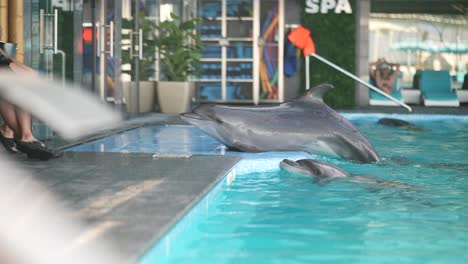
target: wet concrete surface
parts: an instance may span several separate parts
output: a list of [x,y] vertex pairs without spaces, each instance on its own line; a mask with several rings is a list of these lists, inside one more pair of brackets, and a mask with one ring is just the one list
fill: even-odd
[[84,222],[87,227],[105,228],[96,239],[103,239],[109,241],[124,258],[121,263],[134,263],[198,201],[238,162],[239,158],[231,156],[208,156],[198,155],[187,158],[153,158],[153,154],[126,153],[66,152],[62,158],[50,160],[46,162],[28,160],[24,156],[17,159],[33,176],[33,178],[43,185],[58,198],[59,203],[72,211],[73,215]]

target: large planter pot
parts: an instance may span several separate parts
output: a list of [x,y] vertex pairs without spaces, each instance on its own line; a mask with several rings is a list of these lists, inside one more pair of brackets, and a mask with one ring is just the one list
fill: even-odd
[[137,90],[136,92],[135,82],[122,82],[123,93],[126,103],[126,108],[127,112],[135,113],[137,112],[142,113],[149,112],[153,112],[155,107],[155,90],[154,85],[155,87],[154,81],[139,81],[140,91],[140,108],[141,109],[137,110],[136,99]]
[[194,83],[190,82],[176,82],[160,81],[156,83],[157,87],[158,97],[160,109],[162,113],[178,114],[192,111],[191,108],[192,99],[194,96],[195,91],[195,87]]

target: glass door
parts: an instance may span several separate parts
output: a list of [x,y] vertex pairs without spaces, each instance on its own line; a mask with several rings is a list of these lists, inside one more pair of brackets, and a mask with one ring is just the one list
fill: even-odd
[[[83,79],[83,54],[82,35],[83,13],[83,0],[60,1],[44,0],[24,0],[24,43],[25,63],[35,69],[48,78],[57,81],[62,82],[64,86],[66,81],[77,82],[81,83]],[[40,139],[47,139],[54,135],[51,129],[41,122],[33,119],[33,131],[36,137]]]
[[97,53],[98,67],[97,72],[99,92],[100,97],[106,101],[120,106],[122,103],[122,87],[120,78],[121,72],[121,66],[122,62],[121,57],[121,51],[119,43],[121,43],[122,13],[122,0],[101,0],[96,2],[100,5],[95,9],[98,14],[95,24],[97,31],[97,46],[96,44]]
[[113,47],[119,42],[121,19],[121,0],[71,0],[65,1],[43,0],[25,0],[25,52],[28,58],[27,64],[54,80],[65,80],[81,84],[87,89],[97,92],[103,98],[115,96],[115,69],[121,68],[115,61],[119,62],[119,52]]
[[223,99],[233,102],[240,101],[246,101],[251,102],[253,99],[253,89],[254,41],[254,0],[245,0],[241,1],[224,1],[223,20],[225,48],[225,55],[224,59],[225,63],[225,82],[223,92]]
[[[65,1],[45,0],[24,0],[25,63],[51,79],[60,82],[71,82],[80,84],[83,88],[94,92],[102,98],[117,103],[121,102],[121,90],[119,82],[120,59],[120,51],[113,48],[120,40],[121,0],[69,0]],[[40,138],[45,139],[53,136],[52,131],[39,121],[33,121],[33,127]]]
[[284,0],[263,0],[257,11],[257,21],[255,26],[259,29],[258,46],[257,75],[255,96],[255,102],[271,102],[275,103],[284,101],[283,84],[284,80],[283,63],[284,24]]
[[223,41],[225,34],[223,15],[224,5],[223,1],[217,0],[198,0],[197,4],[198,14],[197,12],[198,17],[202,19],[201,23],[198,27],[199,36],[200,36],[204,44],[204,52],[201,59],[201,69],[202,71],[196,83],[197,95],[198,100],[202,102],[207,101],[220,101],[226,98],[226,93],[224,92],[223,77],[225,64],[224,59],[225,55],[224,48],[226,41]]
[[25,2],[25,43],[26,63],[38,70],[52,79],[59,80],[74,80],[76,76],[73,75],[73,67],[81,62],[80,58],[76,56],[78,52],[77,46],[79,45],[78,31],[81,26],[82,18],[82,10],[79,1],[63,1],[41,0],[30,0]]
[[204,53],[201,60],[201,65],[202,73],[200,77],[197,81],[197,96],[200,101],[241,102],[252,102],[254,98],[253,89],[255,80],[254,76],[255,52],[255,37],[254,0],[198,0],[197,4],[198,12],[198,17],[201,18],[201,24],[198,29],[200,35],[205,46]]

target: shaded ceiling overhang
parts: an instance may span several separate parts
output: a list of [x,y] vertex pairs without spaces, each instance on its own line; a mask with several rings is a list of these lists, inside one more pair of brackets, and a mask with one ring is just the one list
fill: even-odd
[[468,15],[468,0],[401,0],[371,0],[371,13],[399,13],[426,14],[443,14],[464,15]]

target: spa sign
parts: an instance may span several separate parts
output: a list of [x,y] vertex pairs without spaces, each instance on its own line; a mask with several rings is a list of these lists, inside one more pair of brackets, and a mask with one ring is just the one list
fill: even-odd
[[331,12],[338,14],[342,13],[351,14],[352,12],[351,6],[349,2],[349,0],[306,0],[305,7],[305,12],[311,14],[323,13],[321,14],[333,13]]

